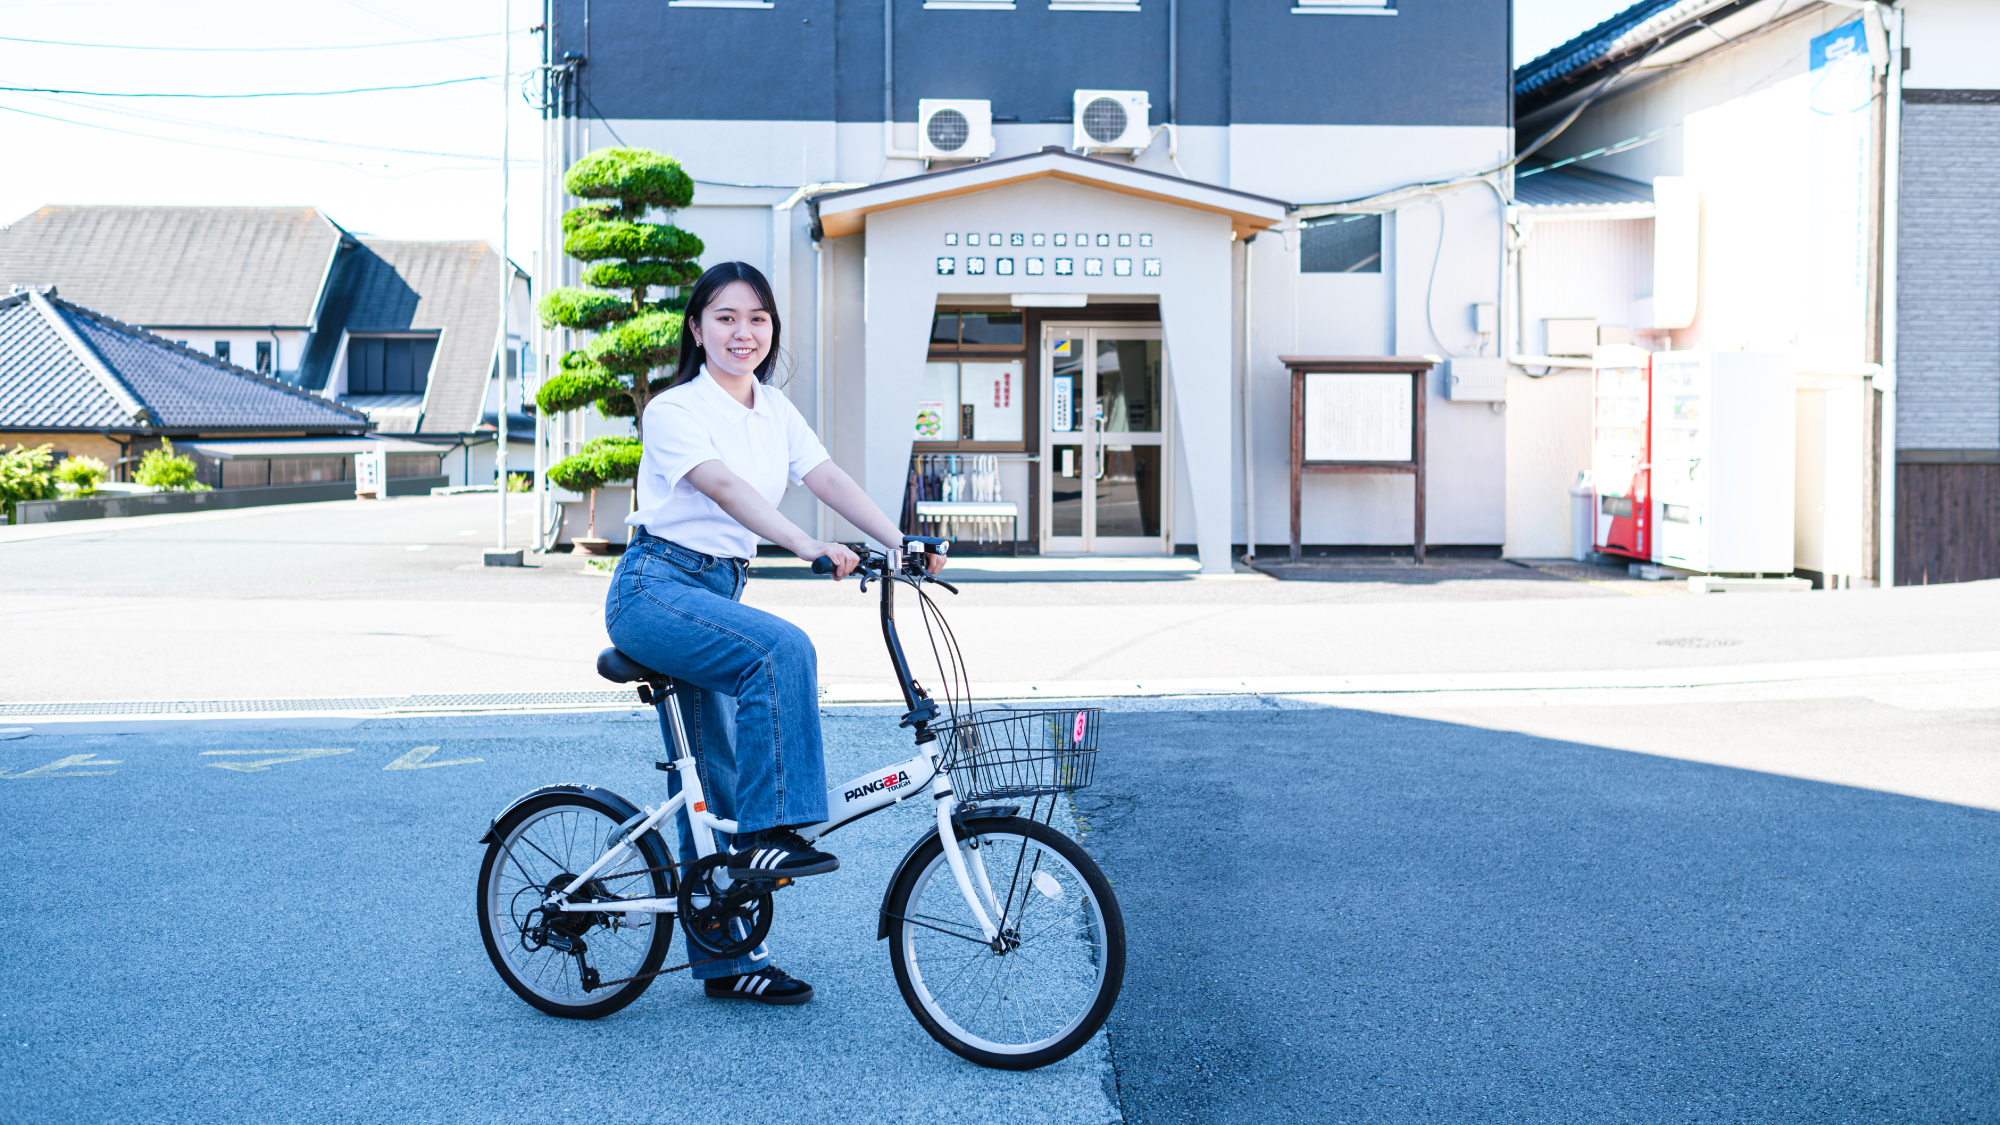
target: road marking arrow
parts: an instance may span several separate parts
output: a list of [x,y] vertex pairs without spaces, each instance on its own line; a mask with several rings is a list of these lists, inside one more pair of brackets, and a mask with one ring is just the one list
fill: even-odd
[[17,774],[10,775],[4,770],[0,770],[0,779],[15,780],[34,778],[102,776],[117,772],[112,770],[71,772],[62,773],[57,771],[83,765],[111,765],[122,764],[122,760],[108,760],[96,759],[93,753],[65,757],[45,765]]
[[242,772],[262,772],[274,765],[314,758],[352,753],[352,748],[340,749],[311,749],[287,751],[259,750],[221,750],[201,752],[203,756],[236,756],[269,755],[256,761],[244,762],[213,762],[204,764],[213,768],[222,768]]
[[432,762],[426,760],[442,748],[437,746],[422,746],[413,749],[382,768],[386,770],[409,770],[466,764],[480,763],[484,759],[472,758]]

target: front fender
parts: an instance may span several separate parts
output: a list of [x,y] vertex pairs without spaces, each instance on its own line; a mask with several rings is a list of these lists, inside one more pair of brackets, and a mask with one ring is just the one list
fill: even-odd
[[[885,889],[882,902],[878,912],[878,941],[886,939],[890,934],[888,909],[890,897],[902,876],[920,850],[937,835],[937,829],[933,827],[912,846],[898,864]],[[957,818],[962,824],[980,820],[1018,816],[1020,811],[1017,806],[979,807],[959,810]]]
[[491,821],[487,830],[477,839],[476,843],[489,844],[498,841],[497,828],[520,806],[537,797],[552,793],[571,793],[587,796],[603,802],[619,812],[622,821],[639,814],[639,810],[624,798],[610,791],[594,786],[575,783],[563,783],[544,786],[530,791],[517,798],[500,814]]

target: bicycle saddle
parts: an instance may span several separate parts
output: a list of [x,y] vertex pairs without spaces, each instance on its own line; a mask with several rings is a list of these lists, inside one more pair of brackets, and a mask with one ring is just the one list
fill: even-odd
[[601,651],[597,659],[596,668],[600,676],[610,681],[618,683],[629,683],[643,681],[658,683],[665,681],[670,677],[646,667],[614,647],[608,647]]

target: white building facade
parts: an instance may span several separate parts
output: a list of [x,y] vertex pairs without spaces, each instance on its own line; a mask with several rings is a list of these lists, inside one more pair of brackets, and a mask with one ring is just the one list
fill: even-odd
[[[744,259],[772,276],[785,322],[783,387],[844,466],[891,512],[973,491],[1016,509],[1004,531],[957,532],[1043,553],[1181,552],[1220,572],[1252,542],[1270,550],[1289,540],[1291,381],[1281,355],[1498,357],[1506,341],[1479,335],[1475,307],[1502,301],[1504,166],[1512,152],[1505,0],[1342,6],[1254,2],[976,3],[905,0],[836,9],[680,0],[644,10],[563,2],[547,6],[551,109],[545,144],[551,198],[539,285],[573,283],[577,267],[559,259],[560,170],[587,151],[623,143],[674,155],[698,182],[694,202],[672,220],[704,239],[703,265]],[[1446,399],[1442,365],[1429,378],[1428,543],[1492,555],[1506,539],[1505,417],[1493,403]],[[1315,549],[1406,549],[1413,537],[1410,477],[1308,476],[1301,537]],[[723,37],[756,45],[755,81],[724,73],[693,45]],[[785,510],[805,526],[852,534],[796,489]],[[936,103],[956,107],[970,143],[940,150],[957,139]],[[551,359],[577,343],[554,331],[538,350]],[[1107,98],[1123,112],[1113,129],[1093,106]]]

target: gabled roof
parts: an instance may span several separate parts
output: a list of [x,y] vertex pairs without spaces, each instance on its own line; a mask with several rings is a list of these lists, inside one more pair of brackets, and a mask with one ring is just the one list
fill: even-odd
[[315,208],[70,206],[50,205],[0,229],[0,288],[56,286],[66,297],[130,323],[159,327],[311,327],[317,320],[321,288],[339,246],[353,239]]
[[466,433],[476,429],[494,367],[499,323],[500,256],[485,242],[430,242],[366,239],[343,256],[330,286],[321,328],[303,367],[303,386],[316,391],[327,387],[342,332],[437,331],[439,343],[417,433]]
[[195,432],[254,431],[363,432],[369,424],[363,415],[55,297],[28,290],[0,299],[0,430],[55,430],[108,429],[123,432]]
[[1270,227],[1284,219],[1289,206],[1281,201],[1079,155],[1051,145],[1036,152],[810,197],[810,207],[824,238],[839,238],[862,232],[866,214],[1047,178],[1051,178],[1227,216],[1239,238]]

